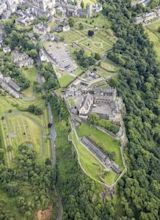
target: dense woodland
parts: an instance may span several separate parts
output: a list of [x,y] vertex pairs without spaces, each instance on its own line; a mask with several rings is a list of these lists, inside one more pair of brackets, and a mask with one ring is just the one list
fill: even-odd
[[114,0],[107,4],[106,3],[105,14],[108,16],[112,23],[112,27],[118,38],[117,42],[114,46],[112,51],[108,54],[109,58],[120,66],[119,78],[117,81],[117,88],[125,103],[127,112],[124,119],[127,130],[127,134],[129,141],[127,148],[128,164],[128,173],[120,182],[118,188],[120,198],[120,206],[122,206],[122,219],[159,219],[160,213],[160,130],[160,107],[159,103],[160,83],[160,66],[156,62],[156,56],[153,50],[152,45],[145,34],[142,26],[138,26],[132,23],[132,14],[130,9],[130,5],[127,0]]
[[[5,201],[1,196],[0,203],[0,219],[7,220],[17,220],[25,217],[25,219],[33,219],[35,215],[37,210],[44,208],[48,208],[49,205],[53,204],[55,198],[54,193],[54,182],[55,180],[54,175],[54,171],[52,166],[50,160],[46,160],[45,164],[40,164],[37,157],[37,153],[33,149],[28,146],[24,145],[20,145],[18,148],[17,153],[11,168],[9,168],[3,163],[4,159],[3,158],[4,154],[1,154],[0,177],[0,189],[1,193],[5,193]],[[6,198],[8,198],[8,203],[6,202]],[[13,209],[11,213],[11,205]],[[2,148],[0,152],[2,153]]]

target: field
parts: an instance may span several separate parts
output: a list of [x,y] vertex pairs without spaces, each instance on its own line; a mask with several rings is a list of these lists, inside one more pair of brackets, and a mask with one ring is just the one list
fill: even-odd
[[23,92],[23,95],[30,98],[34,97],[33,84],[36,80],[36,77],[37,73],[35,68],[34,67],[32,68],[24,68],[23,67],[22,72],[25,76],[30,82],[30,87]]
[[88,4],[92,4],[97,2],[97,0],[85,0],[83,1],[85,6]]
[[81,125],[78,129],[78,134],[80,137],[85,136],[89,137],[89,138],[101,148],[102,148],[104,152],[113,153],[114,153],[114,161],[121,167],[122,171],[124,168],[123,164],[120,150],[120,146],[119,142],[114,139],[110,136],[100,131],[93,127],[91,127],[86,124],[81,124]]
[[72,75],[68,75],[66,74],[64,75],[59,78],[59,82],[61,87],[65,87],[74,80],[74,77]]
[[101,61],[100,66],[96,67],[97,69],[98,74],[102,77],[106,79],[109,79],[114,77],[117,76],[118,71],[118,67],[113,63],[109,60],[107,58],[105,61]]
[[31,114],[26,114],[20,112],[10,113],[9,113],[5,115],[3,120],[1,120],[1,128],[4,146],[5,146],[6,154],[6,159],[9,165],[14,158],[14,157],[15,152],[16,154],[17,146],[21,144],[26,144],[35,149],[36,151],[39,155],[43,155],[43,159],[49,157],[49,147],[48,149],[44,149],[44,141],[45,141],[43,132],[43,128],[41,125],[37,120],[33,118]]
[[159,30],[160,26],[160,20],[157,20],[151,23],[146,26],[145,27],[146,33],[148,34],[149,40],[153,43],[153,47],[157,55],[157,60],[159,63],[160,57],[160,34]]
[[117,174],[112,171],[108,171],[102,163],[89,152],[81,142],[79,142],[79,139],[75,131],[73,129],[70,135],[70,138],[76,149],[78,155],[78,159],[81,167],[84,172],[91,178],[100,183],[104,183],[108,185],[109,186],[113,184],[117,177]]
[[[9,96],[0,96],[1,103],[0,114],[0,126],[1,142],[5,148],[7,164],[10,166],[14,157],[18,145],[23,143],[27,143],[37,151],[39,156],[40,161],[46,158],[50,157],[50,145],[48,137],[47,118],[47,111],[45,106],[43,102],[38,96],[36,100],[31,101],[19,100],[13,98]],[[43,115],[39,116],[36,116],[32,114],[25,112],[25,110],[30,104],[35,104],[43,109]]]

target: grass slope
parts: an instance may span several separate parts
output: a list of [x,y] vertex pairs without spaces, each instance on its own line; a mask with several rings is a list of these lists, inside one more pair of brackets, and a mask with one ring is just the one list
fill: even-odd
[[160,62],[160,34],[159,30],[160,24],[160,20],[157,20],[147,25],[145,29],[147,34],[148,34],[149,39],[153,44],[154,51],[156,52],[157,57],[157,61]]
[[113,152],[115,153],[115,157],[114,160],[121,168],[122,169],[124,168],[123,165],[120,149],[120,145],[118,141],[114,139],[110,136],[100,131],[93,127],[91,127],[86,124],[81,124],[81,125],[78,129],[78,133],[80,137],[85,136],[89,137],[93,142],[94,142],[106,152],[113,153]]
[[107,171],[105,167],[101,164],[101,162],[97,159],[87,150],[83,144],[81,144],[77,136],[76,135],[75,131],[72,131],[70,135],[70,139],[71,138],[73,143],[76,148],[78,155],[79,162],[82,169],[89,177],[100,183],[104,183],[108,185],[112,185],[116,179],[117,177],[116,173],[115,173],[112,171]]

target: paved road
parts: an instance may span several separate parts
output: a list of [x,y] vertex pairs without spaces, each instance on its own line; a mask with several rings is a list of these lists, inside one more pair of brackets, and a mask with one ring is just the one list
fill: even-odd
[[50,130],[50,134],[51,148],[51,155],[52,165],[55,166],[56,162],[56,148],[55,144],[56,138],[56,131],[55,129],[53,116],[50,103],[49,102],[47,107],[48,109],[48,122],[53,125],[51,126]]

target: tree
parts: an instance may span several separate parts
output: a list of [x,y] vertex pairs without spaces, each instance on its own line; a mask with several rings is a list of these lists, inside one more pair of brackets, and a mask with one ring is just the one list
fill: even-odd
[[79,23],[79,30],[83,30],[84,28],[83,24],[81,23]]
[[94,35],[94,31],[92,30],[88,30],[88,35],[89,37],[93,37]]
[[100,60],[101,58],[99,54],[97,53],[95,53],[95,58],[96,60]]
[[36,115],[42,115],[43,113],[42,109],[40,107],[33,105],[29,105],[28,109],[27,107],[27,111],[28,111]]
[[84,1],[82,0],[81,3],[81,7],[83,10],[84,6]]
[[75,23],[73,18],[69,18],[68,22],[70,27],[74,27],[74,25]]

